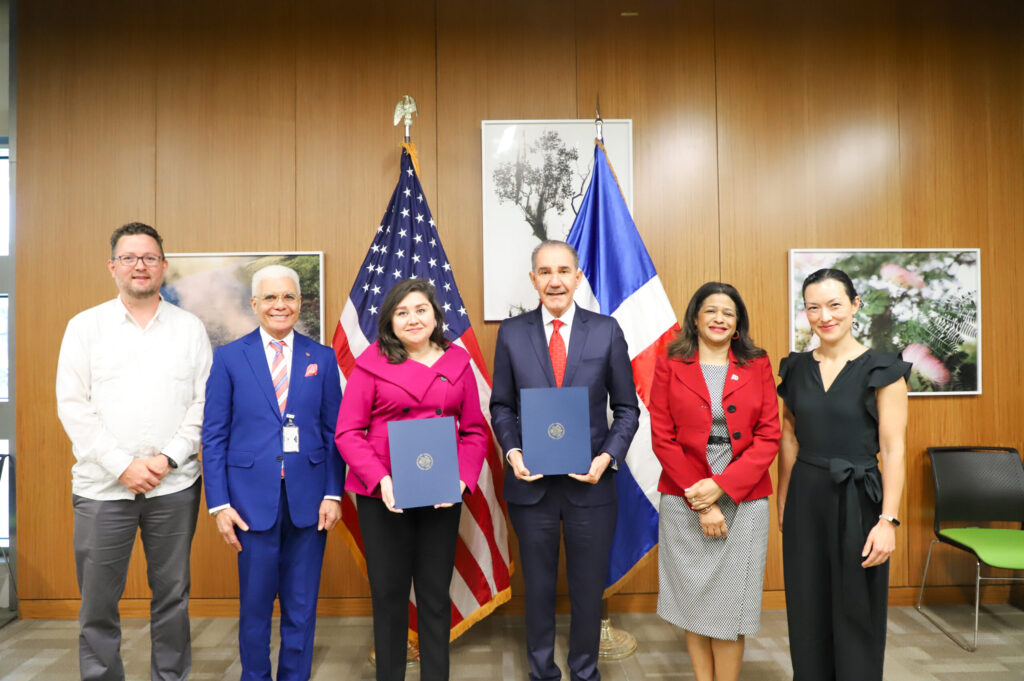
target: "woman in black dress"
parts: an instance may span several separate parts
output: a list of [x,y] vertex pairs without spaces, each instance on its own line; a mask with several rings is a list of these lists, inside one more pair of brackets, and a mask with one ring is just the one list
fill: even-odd
[[841,270],[827,269],[813,273],[802,284],[807,320],[821,344],[812,352],[792,353],[780,363],[779,394],[785,402],[780,450],[777,503],[782,533],[787,612],[794,681],[881,681],[886,633],[889,555],[894,551],[898,512],[904,480],[905,429],[907,418],[907,379],[911,366],[894,353],[877,352],[855,340],[850,327],[861,302],[849,277]]

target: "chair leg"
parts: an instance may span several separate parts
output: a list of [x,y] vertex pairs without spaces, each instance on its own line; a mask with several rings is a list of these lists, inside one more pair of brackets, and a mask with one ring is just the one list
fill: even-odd
[[919,612],[922,608],[923,595],[926,583],[927,576],[930,565],[930,560],[932,556],[932,552],[935,545],[939,541],[933,539],[930,544],[923,575],[917,603],[916,607]]
[[976,576],[975,610],[974,617],[974,641],[972,653],[977,647],[979,620],[980,596],[980,561],[977,561]]
[[[0,547],[0,552],[6,564],[11,582],[11,592],[16,595],[17,593],[17,587],[15,577],[11,563],[10,551],[8,547]],[[10,598],[10,609],[14,611],[14,598]]]
[[979,578],[976,582],[975,627],[975,639],[973,647],[964,641],[961,641],[959,637],[948,629],[936,618],[931,615],[927,610],[922,607],[923,596],[926,579],[929,568],[933,550],[938,541],[933,539],[930,545],[925,567],[924,573],[922,577],[922,583],[916,608],[924,617],[951,640],[967,652],[975,652],[977,645],[977,640],[978,606],[980,602],[980,562],[977,574]]

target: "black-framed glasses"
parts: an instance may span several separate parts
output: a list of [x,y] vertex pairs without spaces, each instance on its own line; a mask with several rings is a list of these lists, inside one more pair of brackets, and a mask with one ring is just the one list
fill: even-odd
[[139,256],[132,254],[126,254],[112,258],[125,267],[134,267],[141,258],[144,265],[148,267],[154,267],[158,265],[163,261],[163,257],[158,255],[150,254]]

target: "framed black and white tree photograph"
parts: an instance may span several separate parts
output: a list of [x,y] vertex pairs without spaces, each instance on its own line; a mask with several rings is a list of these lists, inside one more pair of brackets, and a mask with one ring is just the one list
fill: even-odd
[[[538,297],[529,280],[530,253],[544,239],[566,239],[590,180],[594,156],[596,129],[594,120],[482,120],[482,182],[484,270],[484,319],[490,321],[500,320],[537,307]],[[603,120],[602,131],[605,149],[629,208],[633,210],[632,120]]]

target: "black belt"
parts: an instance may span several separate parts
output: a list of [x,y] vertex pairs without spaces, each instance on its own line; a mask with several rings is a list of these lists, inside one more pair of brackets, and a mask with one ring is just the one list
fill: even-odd
[[710,445],[727,445],[731,444],[731,440],[728,436],[710,435],[708,438],[707,443]]
[[840,563],[842,589],[848,618],[866,631],[872,628],[869,607],[864,595],[867,589],[866,569],[860,566],[863,543],[860,526],[862,516],[859,496],[855,484],[861,481],[869,500],[879,504],[882,499],[882,483],[876,460],[868,460],[856,464],[844,459],[821,457],[799,453],[797,461],[829,471],[832,481],[839,489],[839,501],[836,522],[829,523],[830,541],[838,548]]

